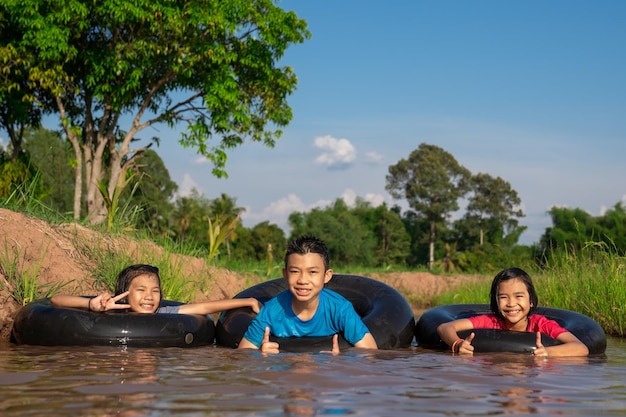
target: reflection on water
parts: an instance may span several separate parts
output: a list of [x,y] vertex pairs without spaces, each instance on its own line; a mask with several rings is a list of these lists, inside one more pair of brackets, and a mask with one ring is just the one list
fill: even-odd
[[347,415],[372,416],[531,415],[621,415],[626,408],[626,341],[610,337],[606,356],[585,358],[547,358],[513,354],[486,354],[473,357],[460,357],[413,347],[405,350],[368,352],[352,350],[337,356],[322,354],[284,354],[266,357],[255,351],[242,351],[213,347],[186,349],[169,348],[149,349],[38,347],[10,346],[0,347],[0,416],[110,416],[133,417],[156,416],[262,416],[266,417]]

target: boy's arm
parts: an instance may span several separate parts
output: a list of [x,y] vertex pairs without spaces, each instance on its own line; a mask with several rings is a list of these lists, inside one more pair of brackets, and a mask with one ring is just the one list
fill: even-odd
[[243,337],[238,345],[238,349],[258,349],[258,347],[252,343],[244,337]]
[[184,304],[179,307],[179,314],[199,314],[204,315],[242,307],[250,307],[256,313],[260,312],[261,303],[254,298],[235,298],[231,299],[212,301],[200,303]]
[[377,344],[371,333],[367,332],[362,339],[357,342],[354,346],[358,348],[373,349],[378,349]]

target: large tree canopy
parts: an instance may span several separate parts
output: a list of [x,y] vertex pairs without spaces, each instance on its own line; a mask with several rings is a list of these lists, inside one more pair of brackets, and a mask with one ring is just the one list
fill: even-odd
[[389,173],[386,178],[387,182],[386,189],[396,199],[405,198],[411,208],[428,220],[430,224],[429,264],[431,268],[434,262],[434,245],[436,225],[445,222],[451,214],[459,208],[458,199],[467,192],[471,175],[469,170],[459,164],[453,156],[438,146],[423,143],[410,154],[408,159],[402,159],[396,164],[389,167]]
[[470,225],[476,223],[479,237],[479,245],[483,245],[485,231],[494,244],[496,239],[500,240],[508,233],[517,232],[518,222],[516,217],[523,217],[524,213],[521,209],[521,200],[516,192],[509,183],[500,177],[494,177],[485,173],[479,173],[472,176],[470,182],[471,190],[468,199],[467,212],[465,216],[466,223]]
[[[93,222],[101,221],[106,214],[97,183],[106,181],[108,192],[112,194],[120,177],[132,166],[136,157],[147,149],[148,144],[137,145],[136,135],[145,128],[162,123],[172,126],[182,124],[186,126],[179,143],[193,148],[214,162],[214,175],[225,175],[226,152],[249,139],[272,146],[292,117],[286,98],[296,87],[297,79],[291,68],[277,65],[289,45],[302,42],[310,36],[305,21],[275,5],[273,0],[100,0],[0,0],[0,34],[2,50],[13,51],[14,63],[20,71],[3,71],[0,92],[20,90],[25,101],[57,115],[77,158],[74,210],[77,218],[81,207],[81,188],[85,183],[87,211]],[[220,139],[209,143],[214,135]]]

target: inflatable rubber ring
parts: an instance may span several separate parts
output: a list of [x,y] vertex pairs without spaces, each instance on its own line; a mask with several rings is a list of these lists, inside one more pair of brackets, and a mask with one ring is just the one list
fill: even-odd
[[[414,335],[415,322],[413,312],[407,301],[398,291],[384,283],[370,278],[354,275],[335,274],[325,287],[342,295],[351,302],[374,338],[379,349],[390,349],[405,348],[411,345]],[[222,312],[216,324],[216,344],[223,346],[236,348],[255,315],[250,308],[240,308]],[[270,340],[278,342],[281,351],[292,352],[314,352],[332,349],[332,336],[322,337],[300,337],[278,338],[271,336]],[[255,298],[263,303],[287,289],[285,278],[279,278],[258,284],[239,293],[233,298]],[[343,349],[352,346],[339,334],[339,348]]]
[[[440,324],[458,319],[491,313],[490,306],[486,304],[455,304],[435,307],[424,312],[416,324],[415,335],[418,346],[430,349],[450,349],[440,338],[436,329]],[[602,328],[591,318],[583,314],[567,310],[547,307],[538,307],[535,313],[553,320],[573,334],[588,347],[590,354],[603,354],[606,349],[606,336]],[[473,329],[459,333],[460,337],[465,338],[473,331],[476,335],[472,343],[476,352],[509,352],[526,353],[530,352],[535,348],[536,336],[534,332],[520,332],[490,329]],[[560,343],[547,335],[542,335],[542,343],[546,346],[553,346]]]
[[[174,314],[148,314],[112,311],[108,312],[96,312],[80,309],[55,307],[51,306],[50,299],[46,298],[29,303],[19,310],[14,320],[11,336],[11,342],[17,344],[49,346],[121,346],[125,345],[135,347],[193,347],[213,344],[215,335],[215,326],[211,317],[200,315]],[[174,301],[162,300],[161,306],[169,306],[183,304]]]

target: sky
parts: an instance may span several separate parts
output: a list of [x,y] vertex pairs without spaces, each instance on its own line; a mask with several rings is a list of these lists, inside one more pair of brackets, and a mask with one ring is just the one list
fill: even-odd
[[190,149],[183,149],[177,142],[179,133],[164,126],[143,133],[143,137],[160,136],[161,144],[157,149],[183,196],[194,187],[210,200],[226,193],[245,209],[242,219],[247,228],[267,220],[289,232],[287,218],[293,211],[306,212],[343,198],[351,205],[357,196],[373,204],[406,205],[403,200],[394,200],[385,190],[387,170],[425,142],[441,147],[474,174],[481,172],[506,180],[520,197],[525,215],[519,222],[528,228],[519,243],[534,244],[552,223],[547,211],[554,206],[580,208],[597,217],[619,202],[626,203],[626,4],[625,0],[536,0],[514,1],[490,0],[401,0],[390,2],[343,0],[285,0],[277,3],[307,21],[313,38],[289,48],[280,65],[292,66],[299,79],[297,91],[288,98],[294,117],[273,149],[249,142],[229,153],[226,167],[228,180],[211,176],[212,165]]

